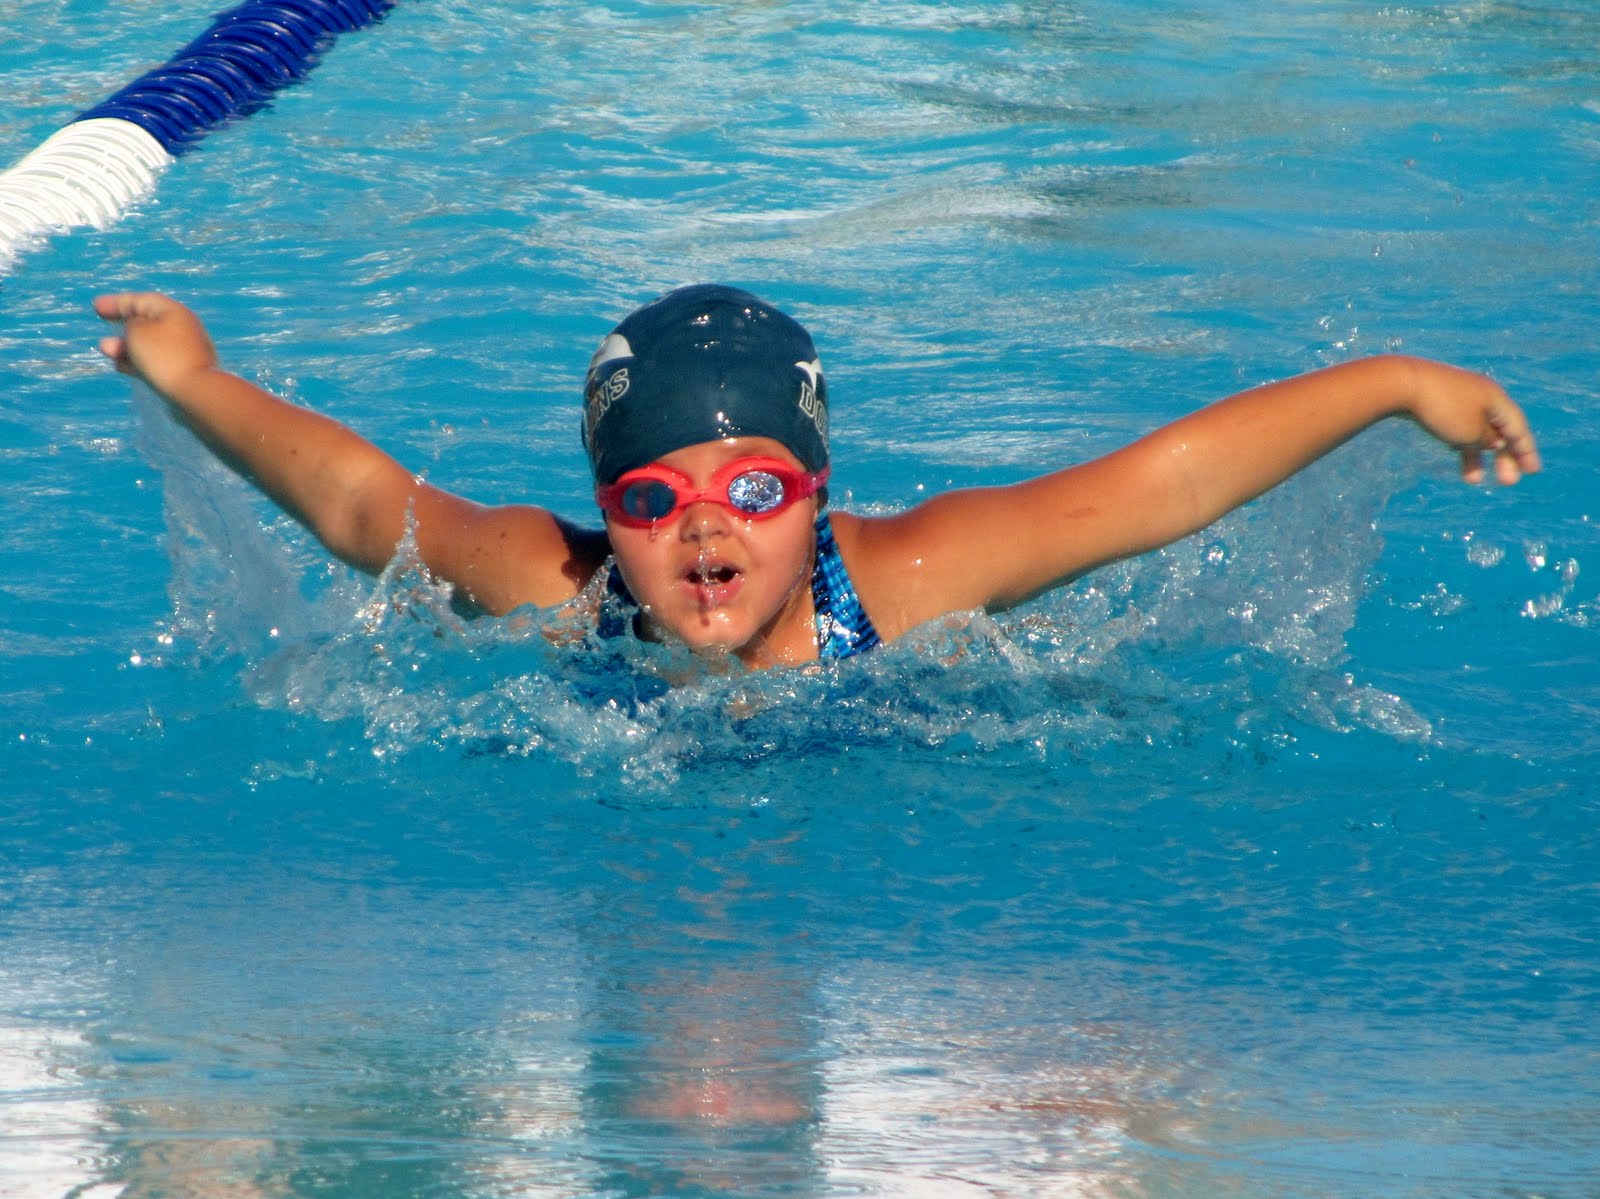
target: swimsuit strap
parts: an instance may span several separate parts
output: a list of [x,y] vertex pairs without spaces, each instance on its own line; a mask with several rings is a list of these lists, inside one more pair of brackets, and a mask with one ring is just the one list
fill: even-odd
[[624,636],[631,632],[638,635],[639,606],[629,591],[612,556],[601,568],[606,573],[605,588],[600,603],[597,622],[597,633],[600,638],[609,640]]
[[838,550],[827,511],[818,514],[815,526],[816,534],[815,564],[812,585],[819,658],[823,660],[840,660],[872,649],[880,644],[879,635],[861,605]]

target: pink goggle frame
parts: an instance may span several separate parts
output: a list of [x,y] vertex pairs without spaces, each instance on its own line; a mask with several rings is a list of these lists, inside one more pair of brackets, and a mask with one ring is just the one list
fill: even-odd
[[810,474],[771,457],[743,457],[724,464],[712,476],[706,488],[695,488],[688,476],[656,462],[624,473],[614,483],[596,487],[596,502],[609,517],[628,527],[644,527],[674,519],[691,504],[707,501],[721,505],[741,519],[758,520],[774,517],[800,500],[818,493],[827,483],[829,468]]

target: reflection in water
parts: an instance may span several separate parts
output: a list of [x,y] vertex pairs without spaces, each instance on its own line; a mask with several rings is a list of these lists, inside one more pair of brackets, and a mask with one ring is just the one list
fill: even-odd
[[[0,1194],[9,1199],[56,1199],[69,1194],[95,1199],[110,1199],[118,1189],[95,1187],[96,1161],[104,1152],[98,1136],[102,1121],[94,1092],[77,1074],[77,1064],[85,1057],[82,1033],[70,1027],[0,1015]],[[9,1012],[12,1006],[29,1007],[42,992],[31,986],[20,989],[17,975],[0,973],[0,1012]]]
[[[962,970],[931,963],[924,969],[887,971],[866,965],[835,981],[830,1004],[850,1013],[849,1035],[837,1038],[826,1067],[826,1125],[820,1143],[832,1192],[905,1196],[1038,1196],[1054,1198],[1145,1194],[1141,1177],[1151,1164],[1135,1152],[1155,1128],[1173,1127],[1172,1064],[1145,1063],[1117,1027],[1074,1018],[1073,983],[1048,971],[1031,980],[1020,970],[1003,989],[977,967]],[[1040,1024],[1041,1005],[1026,998],[1036,985],[1046,989],[1055,1019]]]
[[114,1140],[120,1160],[115,1176],[127,1181],[120,1184],[119,1199],[262,1199],[288,1191],[273,1185],[273,1180],[286,1178],[287,1172],[277,1162],[282,1149],[274,1140],[260,1136],[229,1135],[230,1130],[270,1127],[273,1113],[250,1109],[235,1111],[167,1105],[155,1100],[123,1114]]
[[[887,1194],[1063,1195],[1091,1194],[1128,1168],[1120,1153],[1133,1109],[1148,1120],[1157,1087],[1141,1080],[1111,1029],[1077,1029],[1044,979],[1005,998],[972,966],[924,970],[861,959],[852,944],[875,925],[826,914],[837,902],[805,823],[710,810],[621,812],[586,805],[540,830],[531,820],[498,846],[490,826],[428,816],[419,796],[385,831],[381,802],[349,806],[339,820],[303,807],[281,810],[306,841],[260,843],[220,874],[195,869],[174,886],[164,854],[197,864],[212,830],[157,845],[141,838],[119,887],[81,867],[85,894],[134,917],[99,993],[81,997],[105,1032],[83,1040],[14,1033],[8,1042],[7,1154],[27,1153],[27,1197],[242,1199],[312,1193],[423,1195],[809,1195],[863,1184]],[[366,836],[366,858],[337,860],[355,834]],[[250,839],[268,826],[233,821],[233,835]],[[940,925],[951,916],[933,900],[921,917]],[[549,887],[512,879],[543,874]]]

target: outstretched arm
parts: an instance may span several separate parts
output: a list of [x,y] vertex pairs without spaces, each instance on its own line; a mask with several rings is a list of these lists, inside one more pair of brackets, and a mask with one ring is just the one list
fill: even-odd
[[484,609],[500,613],[525,602],[551,604],[574,595],[603,554],[588,538],[535,507],[485,508],[417,480],[394,459],[340,423],[290,403],[221,369],[212,343],[199,319],[181,303],[156,293],[122,293],[96,297],[93,307],[103,319],[122,323],[122,334],[103,337],[99,349],[122,371],[146,381],[213,452],[309,528],[338,558],[374,574],[388,563],[405,531],[408,513],[414,518],[419,555],[435,574],[459,585]]
[[[894,563],[901,582],[883,577],[882,594],[899,594],[908,627],[946,611],[1011,605],[1102,564],[1153,549],[1197,531],[1279,483],[1369,426],[1389,416],[1407,415],[1460,455],[1463,477],[1474,483],[1485,478],[1484,455],[1492,455],[1497,481],[1509,485],[1541,465],[1525,415],[1496,384],[1482,375],[1422,359],[1385,356],[1356,361],[1243,392],[1167,425],[1128,447],[1091,462],[1015,485],[949,493],[896,518],[862,523],[860,559],[867,574],[876,576],[878,563]],[[863,597],[872,609],[874,587],[864,577]]]

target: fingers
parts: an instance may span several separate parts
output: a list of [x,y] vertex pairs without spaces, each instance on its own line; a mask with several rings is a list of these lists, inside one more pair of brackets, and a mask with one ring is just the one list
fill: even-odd
[[1488,429],[1479,443],[1461,450],[1462,478],[1470,484],[1481,484],[1487,477],[1483,459],[1485,451],[1492,454],[1495,479],[1498,484],[1508,486],[1517,483],[1524,475],[1538,472],[1543,466],[1534,437],[1521,410],[1506,400],[1504,406],[1496,405],[1486,413]]
[[[142,293],[117,293],[97,296],[91,301],[95,312],[103,319],[110,321],[125,321],[140,312]],[[99,339],[97,346],[99,352],[123,373],[134,373],[125,338],[117,335],[108,335]]]
[[[1490,413],[1489,420],[1498,440],[1492,447],[1497,453],[1497,475],[1501,482],[1514,482],[1524,473],[1536,473],[1541,469],[1542,463],[1533,434],[1520,410],[1514,408]],[[1507,471],[1512,472],[1511,477],[1507,478]]]
[[1502,485],[1512,485],[1519,481],[1524,474],[1537,473],[1541,468],[1542,464],[1536,451],[1532,446],[1530,437],[1521,450],[1508,442],[1495,451],[1495,472],[1497,482]]
[[96,313],[104,319],[111,321],[125,321],[138,318],[159,318],[180,307],[179,303],[159,292],[121,292],[101,294],[93,298],[92,305]]
[[[1502,449],[1496,449],[1493,454],[1495,481],[1502,486],[1515,485],[1522,477],[1524,469],[1516,457]],[[1476,450],[1462,452],[1462,477],[1467,484],[1476,485],[1485,483],[1486,475],[1482,453]]]
[[107,320],[125,320],[132,310],[137,293],[114,293],[99,295],[93,298],[92,305],[97,315]]

